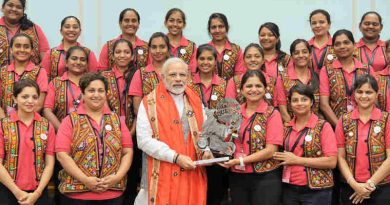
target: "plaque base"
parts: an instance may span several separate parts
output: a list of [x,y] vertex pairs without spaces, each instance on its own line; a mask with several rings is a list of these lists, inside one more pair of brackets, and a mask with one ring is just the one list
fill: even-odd
[[195,164],[198,166],[202,166],[211,164],[216,163],[229,161],[231,159],[228,157],[219,157],[221,158],[216,158],[204,160],[201,160],[195,161]]

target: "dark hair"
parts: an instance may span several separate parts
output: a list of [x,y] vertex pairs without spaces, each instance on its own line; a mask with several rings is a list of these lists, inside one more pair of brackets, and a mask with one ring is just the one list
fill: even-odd
[[185,14],[181,9],[177,8],[173,8],[171,9],[167,12],[167,13],[165,17],[165,22],[167,22],[169,18],[173,13],[178,12],[179,12],[182,18],[184,25],[186,25],[186,16]]
[[32,49],[34,48],[33,44],[33,40],[29,35],[22,33],[17,33],[11,40],[10,46],[12,49],[15,39],[16,39],[20,37],[24,37],[28,39],[30,43],[30,45]]
[[214,19],[218,19],[221,20],[224,25],[226,29],[226,32],[228,32],[230,27],[229,28],[229,24],[227,18],[224,14],[220,13],[214,13],[210,15],[208,22],[208,30],[210,34],[211,21]]
[[337,31],[333,34],[332,41],[332,45],[336,44],[335,43],[336,38],[339,36],[344,34],[345,35],[346,35],[349,40],[354,44],[355,42],[353,35],[351,31],[344,29],[342,29]]
[[15,83],[13,90],[13,95],[15,98],[22,92],[25,87],[31,87],[35,88],[38,94],[39,97],[40,93],[40,89],[38,85],[34,80],[28,79],[22,79]]
[[390,44],[390,39],[386,41],[385,40],[386,48],[389,48]]
[[119,16],[119,22],[122,22],[123,19],[125,14],[127,13],[125,12],[131,11],[135,13],[137,17],[138,22],[140,22],[140,17],[139,13],[134,9],[132,8],[127,8],[123,10],[122,10]]
[[244,51],[243,56],[245,57],[246,54],[250,48],[254,48],[258,50],[263,58],[264,56],[264,51],[263,49],[259,44],[255,43],[249,43],[251,44],[247,45]]
[[[19,21],[21,31],[22,30],[27,30],[29,28],[34,26],[33,22],[31,21],[27,18],[27,14],[24,13],[22,17]],[[23,8],[23,13],[26,7],[26,0],[19,0]],[[4,0],[2,6],[3,9],[5,5],[9,0]]]
[[353,85],[353,91],[357,91],[355,90],[361,88],[364,84],[368,83],[375,92],[378,92],[379,89],[377,81],[372,75],[368,74],[365,74],[357,78]]
[[290,54],[293,55],[293,53],[296,49],[296,46],[300,43],[304,43],[306,47],[309,51],[310,53],[311,51],[311,47],[307,41],[303,39],[297,39],[295,40],[294,40],[290,46]]
[[374,11],[371,11],[364,13],[359,24],[359,26],[361,26],[366,16],[370,14],[373,14],[377,16],[379,21],[380,25],[383,26],[382,22],[382,18],[380,14]]
[[259,78],[259,79],[265,88],[267,85],[265,77],[261,71],[257,70],[249,70],[243,75],[240,86],[240,90],[242,90],[244,85],[250,77],[254,77],[254,76]]
[[66,53],[65,60],[66,61],[68,61],[73,52],[77,50],[81,51],[85,54],[87,63],[89,60],[89,56],[86,50],[84,50],[86,49],[80,46],[73,46],[69,48]]
[[286,55],[286,53],[282,51],[281,50],[281,41],[280,37],[279,28],[276,23],[271,22],[267,22],[263,24],[262,24],[259,29],[258,32],[259,36],[262,28],[266,28],[270,30],[275,37],[278,38],[278,41],[275,47],[276,50],[278,55],[277,61],[279,62],[284,59],[284,58]]
[[212,46],[208,44],[203,44],[199,46],[196,53],[196,59],[198,59],[203,52],[204,51],[208,51],[212,52],[212,54],[216,61],[217,59],[217,53],[216,49]]
[[83,74],[81,78],[80,77],[79,85],[82,93],[85,94],[85,89],[89,86],[92,81],[98,80],[102,82],[103,82],[105,89],[106,93],[108,89],[108,83],[106,79],[100,73],[90,72],[88,73]]
[[303,95],[311,99],[312,102],[316,101],[315,100],[314,95],[314,91],[312,87],[311,86],[300,83],[298,83],[292,87],[289,91],[289,94],[288,99],[290,103],[291,101],[292,94],[296,92],[297,93],[301,95]]
[[[134,61],[132,60],[129,64],[124,74],[125,82],[125,84],[123,92],[123,96],[127,95],[131,82],[132,79],[137,69],[136,69]],[[130,48],[132,55],[134,54],[133,50],[133,46],[131,42],[125,39],[118,39],[113,45],[113,51],[115,54],[115,50],[118,45],[122,43],[125,43]]]
[[164,33],[160,32],[156,32],[154,33],[153,33],[149,40],[148,45],[150,49],[151,47],[151,43],[153,39],[161,37],[165,42],[167,46],[169,55],[171,55],[171,51],[169,38]]
[[309,22],[311,22],[311,18],[315,15],[317,14],[321,14],[325,16],[327,20],[328,24],[331,24],[330,14],[325,10],[321,9],[317,9],[313,11],[310,14],[309,18]]
[[62,19],[64,20],[61,21],[61,25],[60,29],[62,30],[62,28],[66,22],[67,20],[72,18],[75,19],[79,26],[80,27],[81,27],[81,23],[79,19],[77,17],[73,16],[68,16]]

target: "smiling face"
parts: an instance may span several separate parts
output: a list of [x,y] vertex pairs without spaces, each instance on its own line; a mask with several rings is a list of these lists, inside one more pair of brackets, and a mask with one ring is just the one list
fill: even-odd
[[257,76],[250,76],[245,83],[242,88],[242,94],[245,98],[247,102],[251,102],[256,103],[260,101],[264,98],[265,94],[265,87],[261,81]]
[[330,27],[330,25],[325,15],[321,13],[317,13],[312,16],[310,20],[310,24],[312,31],[313,32],[315,36],[323,36],[328,34]]
[[334,41],[334,51],[337,57],[340,58],[344,59],[352,56],[354,49],[354,45],[352,41],[344,34],[340,34],[342,35],[338,35]]
[[359,26],[360,31],[361,31],[364,38],[372,40],[379,38],[380,33],[383,27],[380,22],[379,19],[379,17],[375,14],[371,13],[366,15],[363,20]]
[[64,23],[61,27],[61,31],[60,29],[61,35],[62,35],[64,40],[68,42],[76,42],[81,32],[80,24],[78,22],[75,18],[67,18]]
[[365,83],[359,88],[355,89],[354,94],[355,100],[359,108],[364,109],[368,109],[375,105],[377,98],[377,92],[373,89],[369,83]]
[[266,50],[271,50],[275,48],[276,48],[276,44],[277,44],[279,40],[272,32],[272,31],[265,27],[264,27],[260,30],[259,35],[259,42],[265,51]]
[[213,40],[217,41],[221,41],[226,39],[227,37],[227,31],[226,26],[222,20],[218,18],[215,18],[210,21],[210,26],[209,31],[213,39]]
[[262,65],[264,61],[263,55],[261,53],[258,49],[254,47],[249,47],[245,53],[244,60],[245,65],[248,70],[259,70]]
[[34,111],[34,109],[38,102],[39,96],[39,95],[35,87],[26,87],[17,95],[16,99],[15,97],[13,97],[14,101],[17,105],[18,112],[19,111],[26,113],[33,113]]
[[295,48],[292,54],[292,58],[295,66],[300,67],[306,67],[309,65],[310,61],[310,53],[309,49],[306,45],[305,43],[301,42],[297,44],[296,44]]
[[69,57],[66,61],[66,67],[68,68],[68,72],[73,74],[76,75],[81,75],[87,71],[88,64],[87,57],[85,52],[79,49],[74,49],[76,50],[73,50]]
[[12,24],[20,23],[19,22],[19,20],[23,17],[24,13],[24,9],[22,4],[21,4],[20,0],[8,0],[2,8],[2,11],[4,15],[6,21]]
[[199,71],[200,72],[204,74],[208,74],[214,71],[216,67],[216,60],[213,55],[213,52],[208,50],[204,50],[197,59],[197,63]]
[[123,34],[131,35],[135,35],[140,25],[139,20],[135,12],[133,11],[126,11],[121,22],[120,23],[120,27],[122,31]]
[[119,67],[121,68],[128,67],[131,62],[133,57],[132,52],[132,50],[126,42],[122,42],[117,44],[114,50],[114,54],[115,64]]
[[168,30],[168,32],[172,35],[176,36],[178,35],[182,35],[183,30],[185,26],[185,24],[181,13],[177,11],[175,12],[173,12],[169,17],[167,21],[165,21],[165,25]]
[[25,62],[29,61],[32,54],[32,43],[28,37],[24,36],[17,36],[19,37],[14,38],[13,43],[11,47],[11,52],[13,57],[15,61],[21,62]]
[[183,63],[175,62],[174,62],[170,64],[169,63],[168,67],[164,73],[162,73],[162,76],[164,84],[167,90],[177,95],[180,94],[184,93],[187,84],[188,76],[189,78],[188,68]]
[[150,48],[150,53],[152,57],[153,61],[158,62],[163,62],[167,59],[169,55],[168,50],[168,46],[166,42],[163,37],[157,37],[152,39]]
[[84,105],[88,107],[89,109],[94,110],[101,110],[105,104],[106,102],[106,92],[104,84],[101,80],[95,80],[90,82],[90,83],[85,89],[83,93],[83,97]]
[[311,99],[308,96],[302,95],[297,92],[293,92],[290,99],[291,99],[291,102],[290,102],[292,110],[296,116],[300,116],[305,115],[311,112],[311,107],[313,103]]

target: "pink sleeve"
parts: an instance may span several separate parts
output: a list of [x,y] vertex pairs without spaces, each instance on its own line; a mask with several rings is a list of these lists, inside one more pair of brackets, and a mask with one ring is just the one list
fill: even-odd
[[236,99],[237,93],[236,94],[236,89],[233,77],[229,79],[227,85],[226,89],[226,93],[225,98],[227,98]]
[[55,105],[55,90],[54,86],[53,81],[51,81],[48,86],[47,94],[45,98],[44,104],[44,108],[49,108],[53,110]]
[[65,152],[70,153],[71,151],[71,146],[73,135],[72,137],[73,132],[73,128],[69,114],[67,117],[63,119],[57,132],[55,143],[55,152]]
[[272,114],[268,119],[266,123],[266,144],[282,145],[283,143],[283,135],[284,133],[282,119],[280,113],[275,109]]
[[246,68],[245,68],[243,60],[243,55],[241,47],[240,49],[237,61],[235,67],[235,73],[234,73],[235,75],[242,74],[246,72]]
[[107,70],[108,66],[109,66],[108,61],[108,47],[107,43],[105,43],[100,53],[98,66],[98,70]]
[[98,70],[98,63],[95,55],[93,51],[92,50],[89,52],[88,61],[88,71],[91,72],[97,72]]
[[322,149],[325,156],[337,156],[338,151],[337,148],[337,143],[336,139],[335,134],[331,126],[328,122],[325,122],[325,123],[322,129],[321,134],[320,136]]
[[276,100],[278,105],[287,105],[287,97],[286,97],[284,88],[281,77],[279,75],[276,82],[276,86],[275,89],[277,94],[276,96]]
[[40,89],[41,94],[42,93],[46,93],[48,89],[48,78],[47,73],[45,69],[41,68],[38,74],[37,79],[37,83]]
[[55,131],[53,126],[50,122],[49,124],[49,128],[48,139],[46,150],[46,154],[54,156],[55,152],[55,140],[56,136],[55,135]]
[[320,96],[328,96],[330,95],[329,80],[325,66],[324,68],[323,66],[320,72]]
[[45,55],[40,64],[41,67],[45,69],[48,76],[49,77],[51,72],[51,68],[50,63],[51,65],[50,58],[50,50],[48,50],[45,54]]
[[120,119],[121,125],[122,141],[122,147],[127,148],[133,148],[132,136],[131,136],[130,132],[127,127],[125,121],[122,119]]
[[194,50],[194,51],[190,60],[189,65],[189,70],[190,70],[192,74],[195,74],[197,66],[196,55],[197,49],[195,44],[194,47],[195,45]]
[[38,25],[34,24],[35,28],[36,29],[39,40],[39,49],[40,53],[48,51],[50,49],[47,38],[46,37],[42,30]]
[[2,127],[2,123],[0,121],[0,159],[3,159],[5,155],[4,150],[4,139],[3,132],[1,128]]
[[390,117],[388,117],[386,125],[385,137],[386,149],[390,149]]
[[142,87],[141,74],[139,68],[134,74],[132,79],[131,82],[130,86],[129,93],[131,96],[137,96],[141,97],[143,96]]
[[345,139],[342,123],[342,116],[338,121],[336,127],[335,132],[337,143],[338,148],[344,148],[345,146]]

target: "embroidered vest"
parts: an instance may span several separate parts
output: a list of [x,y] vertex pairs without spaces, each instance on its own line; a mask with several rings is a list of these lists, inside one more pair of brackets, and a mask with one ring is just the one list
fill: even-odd
[[286,54],[285,55],[282,59],[281,59],[277,61],[277,76],[282,75],[285,71],[286,73],[286,70],[288,66],[290,59],[290,55]]
[[[211,95],[213,96],[214,94],[217,98],[214,100],[212,99],[213,97],[210,97],[208,104],[208,108],[212,109],[216,109],[217,108],[217,104],[225,97],[226,91],[226,81],[220,78],[221,82],[219,85],[210,85],[212,86]],[[205,94],[202,94],[200,86],[202,86],[201,82],[196,84],[192,82],[191,81],[188,85],[193,91],[197,93],[202,100],[203,100],[203,95]]]
[[120,90],[119,89],[119,88],[115,74],[111,71],[105,71],[101,73],[108,81],[109,86],[108,87],[107,94],[107,98],[108,104],[111,110],[117,114],[119,116],[121,116],[121,108],[124,104],[125,105],[124,109],[125,113],[125,121],[128,128],[130,129],[133,123],[133,121],[135,117],[133,112],[132,101],[130,96],[126,93],[124,97],[125,97],[124,102],[123,101],[121,102],[120,96],[120,92],[124,92]]
[[61,77],[56,77],[52,80],[55,90],[55,103],[53,113],[55,114],[59,121],[60,121],[67,116],[68,112],[68,107],[67,88],[66,81],[61,80]]
[[[345,85],[344,80],[343,73],[342,69],[335,69],[330,65],[326,66],[328,78],[329,78],[330,94],[330,98],[329,100],[330,106],[338,118],[342,115],[347,112],[347,94],[345,89],[346,88],[344,87],[349,85]],[[356,78],[360,77],[361,75],[369,73],[368,72],[368,68],[365,64],[363,68],[358,68],[355,70],[356,74]]]
[[[0,101],[1,102],[1,106],[5,112],[7,109],[7,107],[13,107],[13,97],[12,99],[13,94],[13,90],[15,82],[15,72],[10,72],[7,70],[9,66],[5,66],[1,68],[0,69],[0,76],[2,84],[1,87],[2,91],[2,95]],[[31,71],[25,71],[22,75],[20,79],[30,79],[36,81],[38,75],[41,68],[39,66],[35,66]]]
[[[322,67],[318,67],[318,71],[324,66],[328,66],[333,63],[333,61],[337,60],[337,58],[334,52],[334,47],[329,45],[325,48],[327,49],[325,54],[324,55],[323,61],[321,65],[320,66]],[[312,62],[311,63],[312,68],[314,68],[314,64],[317,63],[311,59]],[[313,46],[311,46],[313,51],[314,53],[314,49]],[[318,60],[320,60],[319,58]],[[319,63],[321,63],[320,61]]]
[[[59,73],[58,71],[58,67],[60,60],[61,56],[65,51],[55,49],[57,48],[52,48],[50,51],[50,72],[49,81],[53,80],[54,78],[58,76],[62,76],[63,73]],[[85,47],[81,47],[86,51],[87,55],[89,57],[90,51],[91,50]]]
[[[120,126],[120,118],[114,113],[107,115],[103,115],[105,128],[103,132],[104,139],[101,141],[104,152],[102,160],[101,158],[100,160],[98,142],[98,137],[95,132],[94,129],[89,121],[88,116],[84,115],[80,115],[75,112],[71,112],[69,115],[73,126],[73,140],[71,146],[71,151],[70,155],[80,170],[87,176],[92,176],[102,178],[116,173],[120,166],[122,154],[122,138]],[[60,182],[59,189],[62,194],[86,192],[90,191],[85,185],[70,175],[64,170],[60,170],[59,175]],[[111,190],[123,191],[126,186],[126,176],[116,184],[109,188]],[[106,129],[107,125],[111,127],[111,129]]]
[[189,64],[192,56],[194,54],[195,48],[195,43],[191,41],[187,40],[189,41],[189,44],[186,46],[182,46],[178,48],[178,50],[177,57],[181,58],[186,64]]
[[[24,133],[19,133],[17,122],[12,122],[9,117],[1,119],[4,138],[5,157],[4,158],[3,164],[13,180],[15,180],[17,175],[18,161],[19,157],[19,142],[20,144],[19,134],[26,134]],[[39,182],[42,176],[45,166],[45,156],[47,144],[49,125],[48,120],[42,117],[42,121],[34,121],[33,135],[34,149],[34,162],[36,174],[36,180]],[[42,137],[45,135],[47,137]]]
[[[290,79],[288,75],[286,70],[281,76],[281,77],[283,84],[285,95],[287,98],[289,95],[289,93],[291,88],[299,83],[302,83],[297,79]],[[314,96],[314,102],[312,110],[317,116],[319,113],[319,86],[315,87],[313,92]],[[311,79],[308,85],[312,85],[312,82],[316,80],[319,81],[317,76],[315,73],[311,71]],[[287,106],[288,110],[288,111],[291,117],[293,116],[293,114],[290,103],[289,102]]]
[[[359,61],[363,63],[362,51],[362,47],[355,47],[354,50],[353,56],[359,60]],[[380,48],[384,56],[385,62],[385,69],[388,64],[388,60],[390,59],[387,59],[386,52],[386,47],[382,46],[380,46]],[[367,64],[366,62],[365,64]]]
[[[305,140],[303,145],[304,157],[311,158],[316,158],[324,156],[322,149],[320,134],[326,121],[322,119],[318,119],[316,126],[308,131],[308,135],[312,136],[312,140],[309,142]],[[308,167],[306,167],[306,172],[308,184],[309,188],[314,189],[321,189],[330,187],[334,186],[333,173],[331,169],[319,169]],[[285,135],[283,136],[287,137],[291,133],[292,127],[285,128]]]
[[[385,135],[386,125],[388,118],[389,113],[382,111],[381,119],[377,120],[371,120],[371,124],[370,126],[367,147],[368,145],[369,159],[369,168],[371,176],[375,173],[386,159],[386,148]],[[342,116],[342,120],[343,130],[345,138],[345,142],[346,160],[350,170],[355,177],[356,156],[358,137],[358,120],[351,119],[351,113],[347,113]],[[389,181],[386,177],[380,184],[388,183]],[[379,133],[375,133],[376,127],[379,127],[380,129]]]
[[238,61],[240,49],[239,45],[237,45],[233,43],[231,43],[231,50],[225,50],[224,53],[222,60],[217,67],[218,69],[218,76],[226,80],[230,79],[234,74],[235,72],[235,66]]
[[147,95],[156,88],[159,82],[159,80],[156,72],[155,71],[149,72],[146,71],[145,67],[143,67],[141,68],[140,69],[141,80],[142,84],[143,96],[145,96]]
[[[250,154],[252,154],[262,150],[266,147],[266,123],[268,119],[272,114],[274,110],[274,107],[270,106],[269,105],[265,113],[256,113],[256,116],[250,130]],[[272,158],[267,160],[258,162],[252,163],[253,167],[255,173],[261,173],[270,171],[275,169],[278,168],[280,163]],[[256,125],[260,125],[262,129],[260,131],[256,131],[255,128]]]
[[386,95],[388,91],[389,93],[388,86],[388,81],[390,76],[386,75],[379,75],[377,76],[378,88],[379,86],[378,95],[378,108],[384,111],[386,110]]
[[[11,61],[10,58],[11,58],[10,53],[10,47],[9,42],[10,44],[11,39],[8,39],[7,30],[8,29],[4,26],[0,26],[0,65],[1,67],[7,65],[9,65]],[[33,41],[33,46],[31,60],[33,62],[37,65],[41,62],[40,56],[39,45],[39,40],[37,32],[35,28],[35,26],[34,26],[32,27],[31,27],[26,30],[19,30],[18,33],[23,33],[29,36]]]
[[[144,67],[146,67],[148,58],[148,47],[146,42],[144,41],[142,42],[145,43],[141,46],[137,46],[134,50],[133,48],[134,61],[135,67],[138,69]],[[117,39],[115,39],[107,42],[108,54],[108,64],[109,68],[110,68],[114,67],[115,63],[115,61],[113,47]]]

